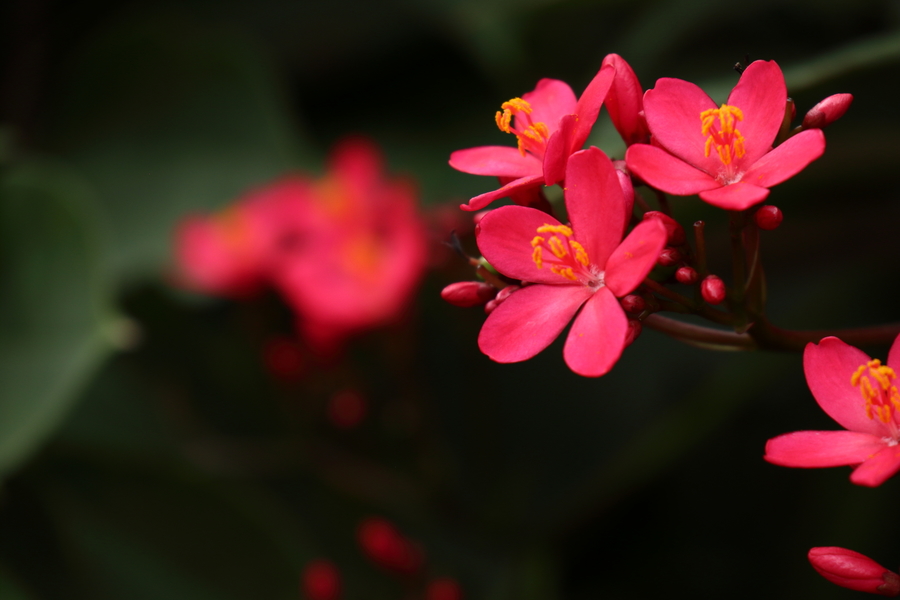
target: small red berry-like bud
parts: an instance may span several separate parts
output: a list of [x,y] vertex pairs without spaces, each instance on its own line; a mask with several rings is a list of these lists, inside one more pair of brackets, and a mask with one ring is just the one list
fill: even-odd
[[725,299],[726,293],[724,282],[717,276],[713,275],[709,275],[701,282],[701,294],[704,300],[710,304],[714,305],[718,305]]
[[760,229],[767,230],[774,230],[780,225],[783,219],[783,212],[778,208],[771,205],[764,205],[755,214],[756,223]]
[[676,248],[666,248],[661,251],[657,263],[663,266],[671,266],[679,263],[682,259],[681,253]]
[[486,283],[477,281],[465,281],[451,284],[445,287],[441,292],[441,297],[452,305],[465,308],[482,305],[494,298],[497,291],[494,287]]
[[678,282],[687,285],[694,285],[698,280],[699,276],[697,272],[694,268],[687,266],[678,269],[675,274],[675,277]]
[[677,246],[685,243],[685,235],[683,227],[676,221],[664,213],[659,211],[648,211],[643,216],[643,220],[647,220],[653,218],[659,219],[665,226],[667,235],[667,244]]
[[443,577],[434,580],[428,584],[425,595],[425,600],[462,600],[463,596],[461,587],[453,578]]
[[485,305],[485,313],[489,314],[498,306],[509,297],[509,295],[520,288],[520,286],[510,285],[497,292],[496,297]]
[[350,429],[356,427],[365,417],[367,410],[367,404],[365,399],[359,392],[352,390],[343,390],[330,397],[327,404],[327,411],[328,417],[332,424],[341,429]]
[[626,313],[638,315],[646,309],[646,301],[640,295],[630,294],[623,297],[620,301],[622,306]]
[[900,596],[900,575],[886,569],[871,559],[854,551],[838,547],[817,547],[810,550],[808,554],[809,561],[817,572],[832,583],[846,588],[869,593],[892,597]]
[[310,561],[304,568],[301,575],[301,586],[303,597],[307,600],[338,600],[341,587],[339,572],[336,566],[330,561],[322,559]]
[[263,351],[263,360],[267,371],[275,377],[285,381],[296,381],[301,379],[304,375],[306,363],[303,356],[302,349],[296,340],[288,336],[277,336],[269,339],[265,344]]
[[824,99],[814,106],[805,116],[802,123],[802,129],[823,128],[832,123],[844,115],[852,102],[853,98],[851,94],[844,93],[832,95]]
[[358,542],[364,553],[374,562],[387,569],[402,573],[412,573],[419,570],[424,561],[422,552],[418,546],[406,538],[387,520],[379,518],[367,518],[360,526],[358,530]]
[[628,319],[628,329],[626,334],[625,343],[625,347],[628,347],[630,345],[638,338],[642,331],[642,326],[641,322],[635,319]]

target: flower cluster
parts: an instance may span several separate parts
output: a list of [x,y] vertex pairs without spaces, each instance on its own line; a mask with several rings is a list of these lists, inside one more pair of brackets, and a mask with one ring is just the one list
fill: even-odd
[[428,251],[424,223],[418,211],[415,191],[407,181],[386,179],[380,152],[371,142],[355,138],[337,145],[330,158],[327,174],[318,180],[299,174],[286,176],[250,193],[217,215],[187,217],[177,232],[176,251],[182,279],[188,286],[212,294],[234,297],[252,295],[268,285],[276,289],[297,315],[298,327],[309,344],[320,354],[332,353],[352,334],[399,318],[427,267]]

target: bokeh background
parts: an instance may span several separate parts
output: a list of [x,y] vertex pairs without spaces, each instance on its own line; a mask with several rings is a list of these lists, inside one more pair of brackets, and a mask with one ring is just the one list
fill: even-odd
[[[626,57],[646,88],[662,75],[697,81],[721,102],[738,77],[731,66],[746,57],[779,61],[800,114],[828,94],[851,91],[856,99],[847,116],[827,130],[826,155],[770,196],[787,216],[781,228],[762,237],[772,321],[789,328],[851,327],[899,320],[897,243],[900,118],[900,2],[879,0],[728,3],[704,0],[604,1],[554,0],[114,1],[7,0],[0,7],[0,595],[4,599],[300,599],[300,572],[312,559],[330,559],[340,570],[345,600],[422,599],[425,581],[453,577],[469,600],[550,600],[600,598],[842,598],[854,595],[817,577],[804,558],[811,546],[838,545],[858,550],[893,568],[900,562],[895,516],[900,481],[867,490],[848,484],[849,469],[787,470],[763,462],[764,440],[790,430],[835,428],[807,392],[799,354],[719,353],[692,348],[647,330],[608,376],[592,381],[567,371],[559,342],[523,365],[493,365],[475,346],[484,311],[451,307],[438,297],[444,284],[473,277],[469,266],[435,244],[433,266],[404,320],[354,338],[341,362],[291,381],[272,375],[263,358],[267,341],[292,332],[290,312],[274,293],[243,302],[194,295],[174,285],[173,232],[186,213],[222,209],[246,191],[293,169],[321,175],[328,148],[348,134],[365,134],[383,147],[391,173],[417,180],[423,205],[436,214],[494,186],[492,179],[460,174],[446,166],[450,151],[485,144],[512,144],[492,123],[499,103],[532,89],[541,76],[567,80],[579,94],[609,51]],[[370,517],[386,518],[422,549],[426,566],[411,578],[374,565],[357,544],[358,525]],[[712,265],[727,263],[723,215],[694,199],[674,199],[675,215],[684,223],[707,219]],[[366,399],[361,423],[341,428],[328,415],[328,398],[348,388]],[[624,149],[603,112],[591,140],[617,158]],[[474,252],[473,239],[461,228],[463,245]],[[887,346],[867,349],[884,358]]]

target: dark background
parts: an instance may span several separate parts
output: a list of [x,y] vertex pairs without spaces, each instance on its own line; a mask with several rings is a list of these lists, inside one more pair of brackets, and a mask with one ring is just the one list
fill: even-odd
[[[866,490],[848,483],[849,469],[792,470],[762,461],[764,440],[787,431],[838,428],[819,409],[806,388],[799,354],[718,353],[687,347],[649,330],[602,380],[579,379],[563,364],[559,342],[526,364],[496,365],[476,350],[482,310],[453,308],[439,300],[441,286],[472,276],[462,261],[447,259],[427,277],[408,321],[355,339],[343,363],[297,384],[275,380],[264,370],[260,349],[272,335],[290,333],[290,315],[274,294],[244,303],[193,296],[173,287],[172,228],[186,212],[221,208],[246,190],[293,168],[320,173],[328,147],[347,134],[364,133],[384,147],[392,172],[417,178],[425,206],[453,205],[492,188],[493,180],[455,172],[446,165],[450,151],[479,145],[513,143],[492,124],[499,103],[530,90],[541,76],[564,79],[580,94],[609,51],[626,57],[646,88],[662,75],[698,81],[721,102],[738,78],[731,65],[745,57],[777,60],[801,115],[827,94],[850,91],[856,98],[847,116],[827,130],[826,155],[769,196],[786,214],[782,228],[762,235],[772,321],[787,328],[852,327],[898,320],[898,78],[900,3],[868,0],[731,3],[691,0],[624,2],[530,0],[277,2],[273,1],[89,2],[22,0],[0,4],[0,568],[0,597],[6,599],[297,599],[299,572],[311,558],[328,557],[342,570],[346,600],[411,598],[419,592],[368,562],[355,544],[356,527],[366,516],[384,516],[423,546],[429,575],[455,577],[470,600],[533,600],[608,598],[852,598],[815,574],[804,557],[811,546],[838,545],[858,550],[892,568],[900,562],[895,516],[900,482]],[[671,201],[681,223],[707,219],[712,263],[725,273],[727,241],[723,214],[691,197]],[[326,397],[348,383],[366,394],[370,412],[358,429],[338,430],[325,419]],[[591,140],[617,158],[624,150],[603,112]],[[865,349],[884,359],[887,346]]]

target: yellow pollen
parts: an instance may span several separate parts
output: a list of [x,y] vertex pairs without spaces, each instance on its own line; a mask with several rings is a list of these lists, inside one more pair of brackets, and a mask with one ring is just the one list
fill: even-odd
[[[740,158],[745,154],[744,139],[739,130],[735,129],[735,122],[744,120],[742,111],[738,107],[724,104],[718,108],[706,110],[700,113],[701,123],[701,134],[707,136],[704,152],[706,157],[710,156],[711,150],[715,148],[723,164],[728,165],[736,158]],[[719,128],[715,128],[718,121]]]
[[542,250],[543,250],[541,246],[537,246],[533,248],[532,258],[538,269],[542,269],[543,265],[542,254]]
[[[551,135],[548,126],[542,122],[532,122],[530,115],[534,111],[530,103],[520,98],[514,98],[501,104],[501,111],[496,111],[495,120],[498,128],[505,133],[512,133],[517,136],[519,152],[524,156],[529,149],[540,157],[543,153],[544,147]],[[512,121],[514,116],[518,117],[514,126]]]
[[566,237],[571,237],[573,232],[568,226],[562,225],[555,225],[545,224],[542,226],[537,228],[537,233],[558,233],[563,235]]
[[892,421],[895,411],[900,411],[900,393],[893,382],[896,378],[896,373],[891,367],[883,366],[880,360],[874,359],[861,366],[852,374],[850,382],[852,386],[859,387],[864,404],[864,408],[867,418],[872,419],[877,417],[879,421],[886,424]]
[[566,267],[552,266],[551,271],[562,276],[567,279],[574,281],[576,281],[577,277],[573,272],[572,268]]
[[575,250],[575,257],[583,266],[587,267],[589,264],[589,259],[587,254],[582,245],[576,241],[573,240],[569,242],[571,247]]
[[562,241],[558,237],[554,236],[548,240],[548,245],[552,253],[558,258],[564,258],[568,253],[564,246]]
[[544,238],[540,236],[535,236],[532,241],[531,243],[532,247],[535,247],[544,242]]

